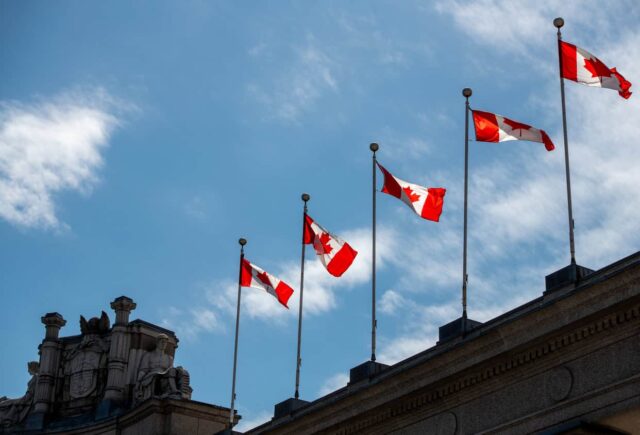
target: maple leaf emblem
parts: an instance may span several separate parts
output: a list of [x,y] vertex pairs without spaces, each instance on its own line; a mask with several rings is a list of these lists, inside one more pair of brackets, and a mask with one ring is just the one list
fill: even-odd
[[328,242],[332,239],[328,233],[323,232],[320,236],[316,236],[314,240],[314,248],[319,256],[320,255],[328,254],[334,249]]
[[413,202],[417,202],[421,197],[420,195],[411,190],[412,189],[408,186],[406,187],[404,187],[403,190],[407,196],[409,200],[413,203]]
[[333,249],[329,244],[329,242],[331,238],[328,233],[323,233],[320,237],[320,243],[322,244],[322,248],[325,254],[329,254]]
[[273,286],[266,272],[263,271],[263,272],[257,274],[257,278],[264,284],[270,287],[274,287]]
[[585,65],[584,66],[592,75],[592,77],[611,77],[611,72],[609,68],[603,63],[599,59],[595,58],[585,58],[584,61]]

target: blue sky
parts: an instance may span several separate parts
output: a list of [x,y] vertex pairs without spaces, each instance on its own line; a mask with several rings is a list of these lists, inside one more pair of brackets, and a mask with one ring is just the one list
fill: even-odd
[[[79,334],[79,315],[97,316],[116,297],[125,293],[139,304],[133,316],[174,329],[181,339],[176,362],[191,372],[195,400],[229,406],[239,236],[247,237],[246,258],[298,288],[302,192],[311,193],[310,216],[361,251],[353,267],[340,280],[330,277],[308,249],[301,396],[309,401],[346,383],[348,370],[370,357],[370,141],[380,142],[379,160],[396,175],[414,183],[448,188],[440,224],[420,220],[400,202],[386,195],[378,198],[379,250],[379,361],[393,363],[435,344],[437,327],[460,316],[464,110],[463,87],[473,87],[472,107],[502,114],[546,130],[559,148],[550,154],[535,142],[471,143],[469,202],[469,314],[484,321],[541,294],[545,275],[569,263],[554,17],[565,16],[564,39],[587,49],[635,83],[640,75],[640,9],[634,1],[590,2],[515,1],[353,2],[15,2],[0,0],[0,289],[5,307],[0,339],[5,351],[0,362],[0,395],[20,396],[27,386],[26,362],[37,358],[37,346],[45,333],[39,317],[47,311],[60,311],[68,321],[62,335]],[[635,95],[624,101],[616,92],[566,83],[578,263],[596,269],[638,250],[640,104]],[[296,295],[287,312],[269,295],[247,288],[242,309],[237,403],[248,427],[271,417],[274,404],[293,395],[297,312]]]

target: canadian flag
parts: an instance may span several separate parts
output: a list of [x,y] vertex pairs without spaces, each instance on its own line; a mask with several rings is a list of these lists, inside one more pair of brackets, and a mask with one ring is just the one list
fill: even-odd
[[290,297],[293,293],[293,289],[289,285],[270,274],[269,274],[262,269],[254,265],[247,260],[242,258],[240,285],[244,287],[250,287],[264,290],[268,293],[276,297],[281,304],[287,308],[288,308],[287,303]]
[[315,222],[309,215],[305,215],[305,221],[303,238],[304,244],[312,244],[320,260],[330,274],[334,276],[339,277],[349,268],[358,253],[347,243],[329,232]]
[[585,50],[572,44],[560,40],[560,46],[562,66],[561,77],[593,87],[602,87],[617,90],[623,98],[628,99],[632,94],[629,90],[632,84],[625,79],[615,68],[608,68],[605,64],[592,54]]
[[543,143],[548,151],[552,151],[555,147],[547,134],[544,130],[537,129],[530,126],[493,113],[473,110],[473,117],[477,141],[488,142],[499,142],[515,140],[525,140]]
[[446,190],[445,188],[427,188],[404,181],[394,176],[381,165],[378,162],[378,166],[383,173],[384,177],[384,183],[382,191],[401,200],[411,208],[416,213],[423,218],[438,222],[441,214]]

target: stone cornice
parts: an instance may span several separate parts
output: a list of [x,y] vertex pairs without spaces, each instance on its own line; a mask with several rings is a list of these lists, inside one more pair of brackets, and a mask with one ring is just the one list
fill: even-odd
[[[583,351],[590,346],[596,348],[615,338],[600,333],[615,329],[617,334],[625,334],[624,329],[632,322],[636,327],[640,311],[640,252],[596,272],[577,288],[566,288],[538,298],[487,323],[463,340],[454,340],[432,348],[393,366],[373,379],[348,386],[315,401],[290,416],[259,426],[248,433],[274,432],[279,433],[291,433],[307,431],[347,434],[364,430],[375,431],[394,418],[413,413],[419,414],[423,418],[463,402],[480,391],[490,391],[494,383],[512,382],[511,377],[524,376],[520,369],[533,372],[546,370],[558,364],[559,358],[564,358]],[[464,399],[455,393],[465,391]],[[604,337],[597,340],[590,340],[595,336]],[[351,410],[357,404],[359,412]]]
[[367,428],[383,424],[386,420],[413,412],[420,407],[428,406],[437,401],[443,400],[451,395],[479,385],[488,380],[507,373],[517,368],[536,362],[540,359],[597,335],[608,331],[613,328],[620,327],[640,319],[640,301],[636,299],[636,304],[630,307],[623,307],[612,313],[594,320],[587,324],[573,329],[566,333],[554,336],[542,343],[504,358],[500,362],[465,375],[458,379],[450,381],[445,381],[443,385],[436,387],[411,398],[402,400],[385,409],[376,409],[369,411],[375,415],[355,422],[337,424],[336,428],[327,428],[325,432],[345,435],[361,431]]

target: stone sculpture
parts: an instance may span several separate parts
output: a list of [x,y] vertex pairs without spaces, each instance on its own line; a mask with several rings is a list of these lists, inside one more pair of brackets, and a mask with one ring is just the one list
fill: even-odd
[[145,354],[142,358],[139,368],[134,393],[134,401],[138,403],[152,397],[163,398],[189,399],[191,394],[191,389],[189,386],[189,373],[181,367],[173,367],[173,358],[166,352],[167,344],[170,338],[165,334],[160,333],[156,338],[156,346],[154,350]]
[[[137,304],[130,298],[121,295],[110,304],[115,313],[114,325],[103,310],[102,315],[88,319],[80,315],[80,335],[60,337],[60,329],[68,323],[59,312],[47,312],[41,319],[45,327],[44,338],[38,349],[41,361],[27,364],[31,377],[25,395],[14,400],[0,395],[0,433],[41,433],[48,427],[57,432],[65,433],[63,429],[85,424],[91,421],[104,421],[132,412],[147,399],[166,400],[181,400],[183,405],[192,398],[188,372],[181,367],[174,367],[173,356],[178,343],[177,337],[170,331],[139,319],[130,321],[128,317]],[[143,430],[135,433],[148,433]]]
[[35,361],[28,362],[28,373],[32,376],[28,383],[27,390],[25,394],[22,397],[14,399],[9,399],[5,397],[0,398],[0,427],[7,427],[19,423],[25,419],[31,408],[35,393],[35,388],[37,383],[39,368],[39,363]]

